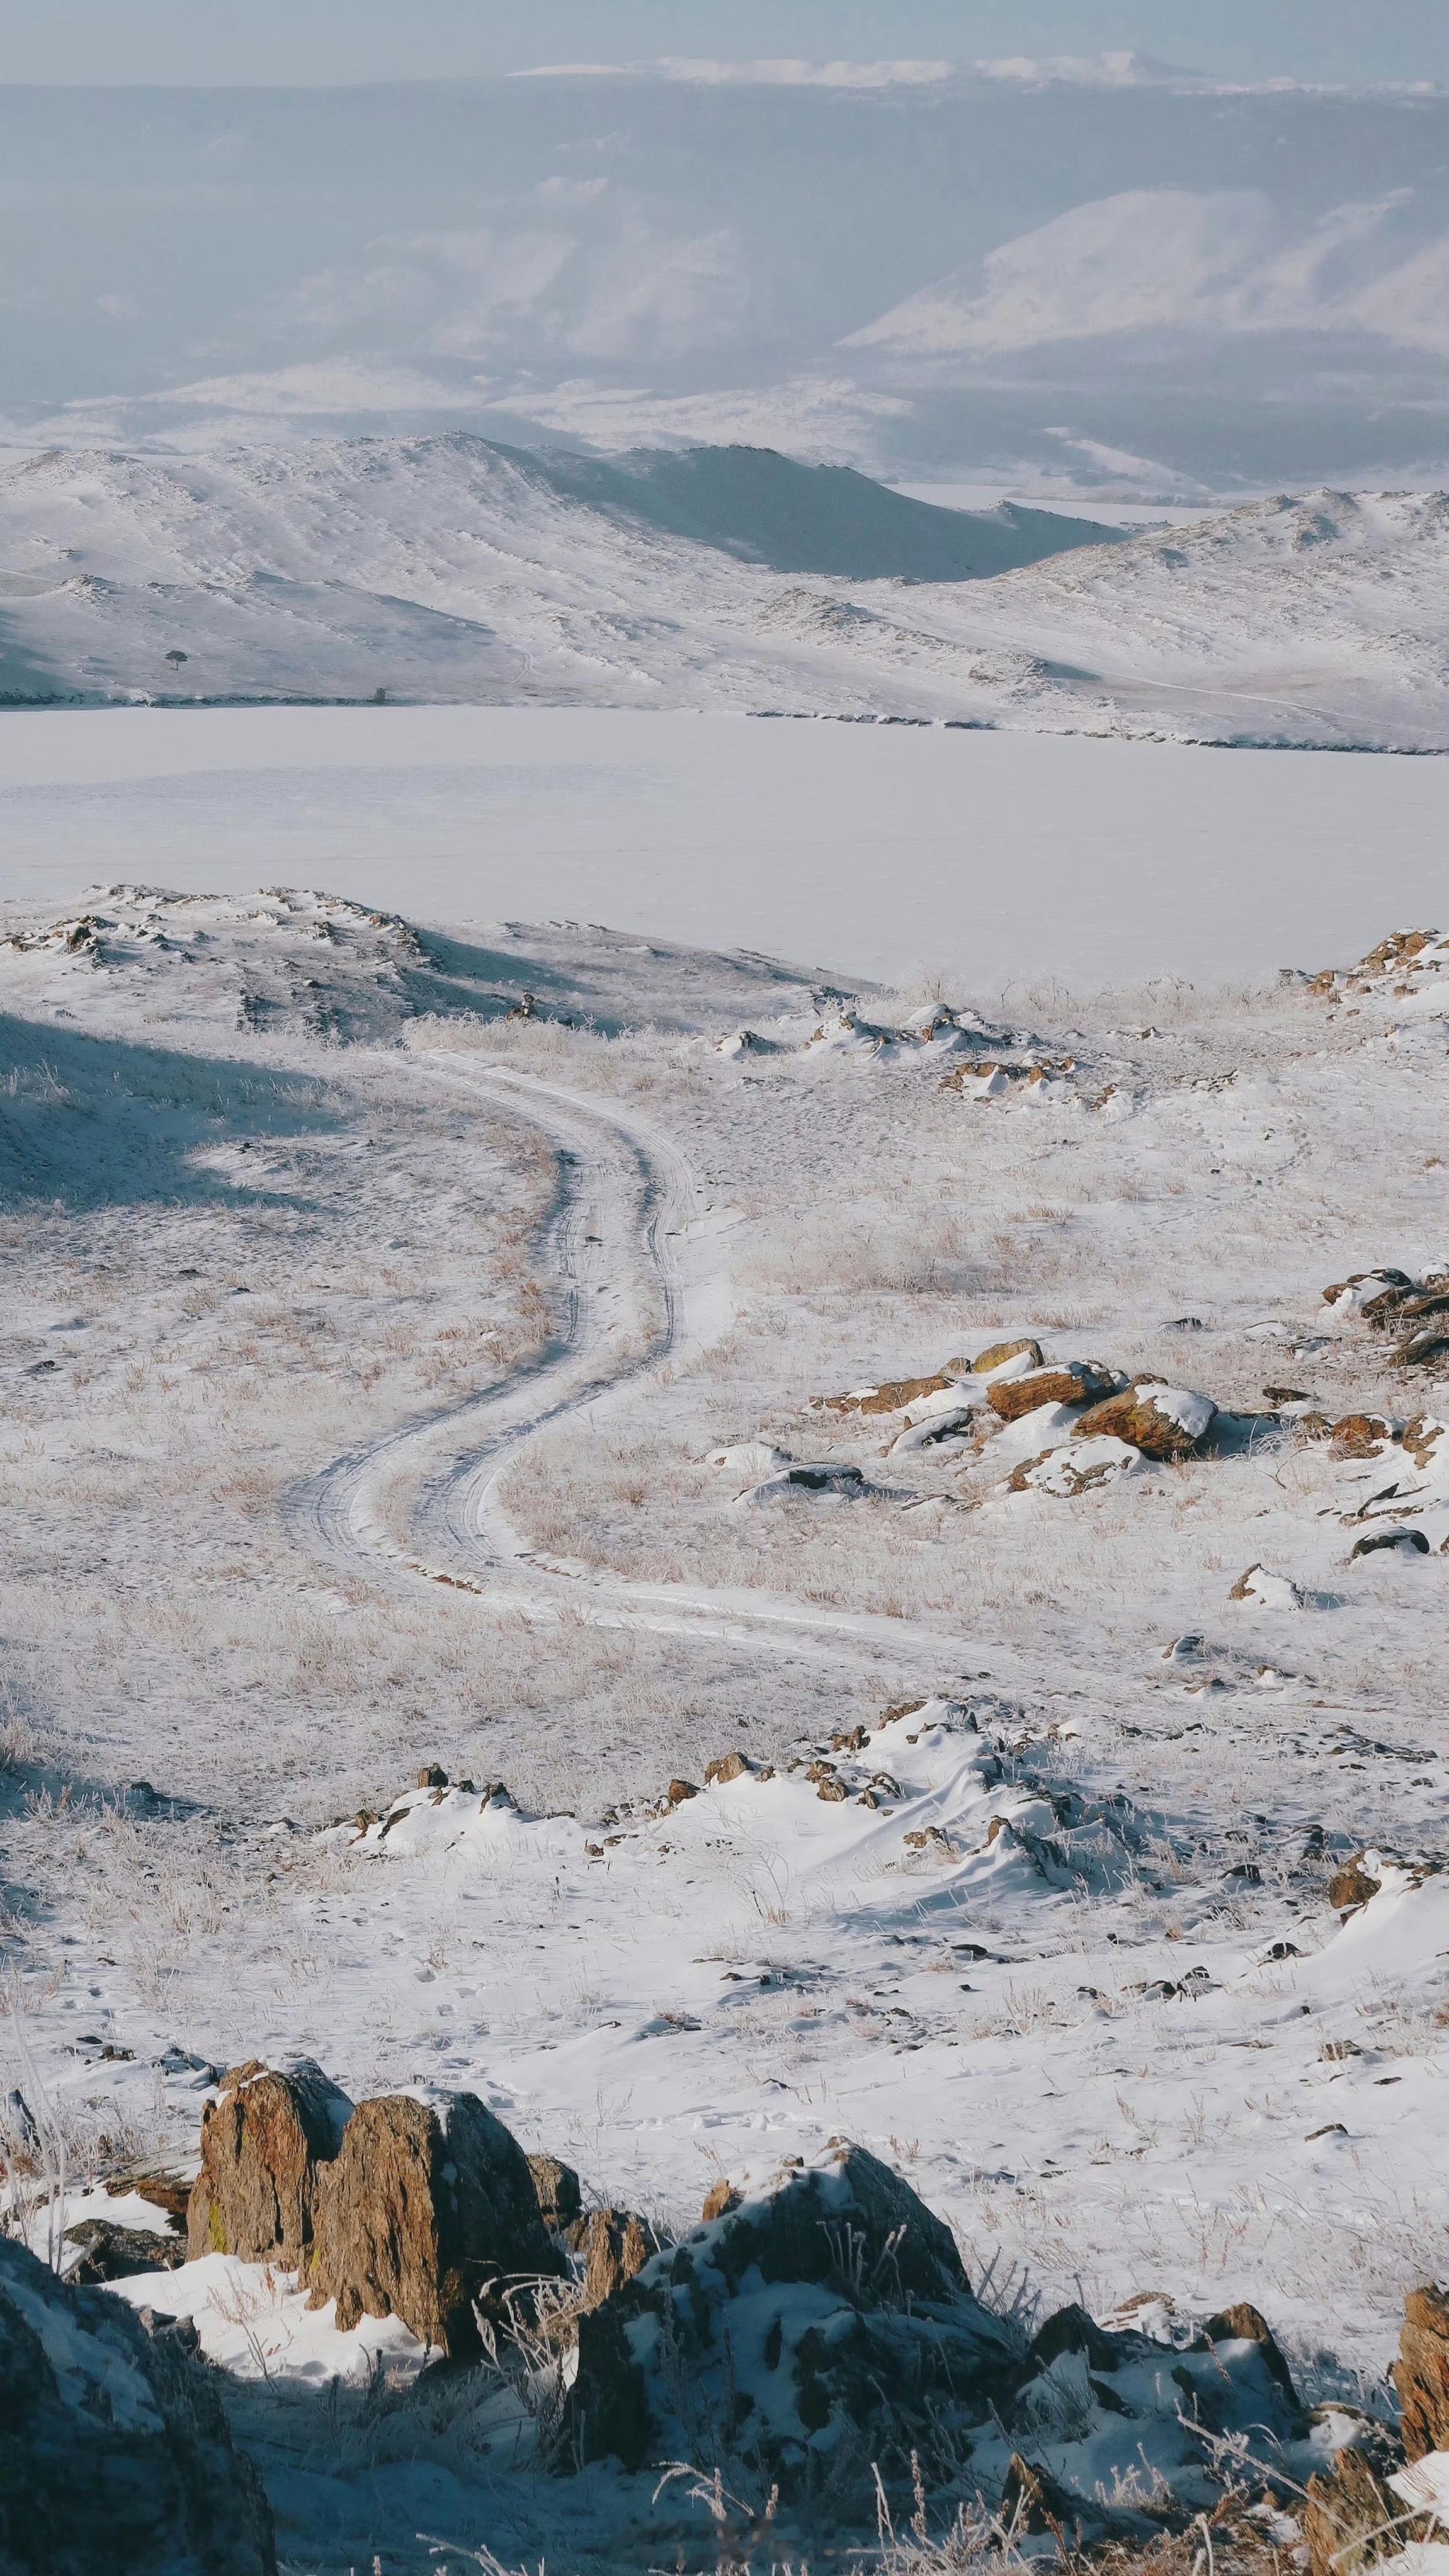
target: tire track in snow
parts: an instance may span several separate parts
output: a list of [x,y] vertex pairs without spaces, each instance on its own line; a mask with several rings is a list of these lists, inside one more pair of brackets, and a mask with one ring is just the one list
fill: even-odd
[[[704,1267],[690,1280],[675,1248],[700,1219],[702,1188],[683,1155],[645,1119],[509,1066],[414,1061],[414,1069],[450,1088],[528,1119],[561,1157],[562,1187],[543,1239],[557,1307],[554,1331],[544,1351],[504,1384],[405,1422],[344,1454],[292,1494],[288,1522],[300,1545],[340,1570],[405,1584],[430,1583],[473,1593],[496,1608],[548,1623],[566,1609],[590,1625],[633,1628],[760,1649],[789,1632],[798,1650],[817,1661],[876,1668],[883,1657],[928,1659],[938,1676],[965,1644],[935,1630],[875,1613],[834,1611],[785,1596],[633,1579],[561,1561],[531,1548],[507,1517],[498,1488],[533,1438],[575,1416],[596,1415],[631,1402],[665,1365],[700,1351],[732,1311],[717,1271]],[[385,1493],[410,1474],[418,1484],[405,1545],[391,1535],[384,1520]],[[436,1466],[427,1453],[470,1424],[479,1436]]]

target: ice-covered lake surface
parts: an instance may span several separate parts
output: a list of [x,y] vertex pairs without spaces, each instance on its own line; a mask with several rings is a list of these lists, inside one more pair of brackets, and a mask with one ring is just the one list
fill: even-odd
[[1269,975],[1278,964],[1360,953],[1388,924],[1436,918],[1445,908],[1449,772],[1440,758],[1192,747],[890,725],[620,710],[409,707],[14,712],[0,724],[0,810],[6,894],[48,905],[99,879],[240,891],[264,882],[315,883],[428,920],[580,919],[706,945],[763,949],[840,976],[891,976],[921,964],[992,987],[1050,975],[1081,989],[1171,973],[1195,980]]

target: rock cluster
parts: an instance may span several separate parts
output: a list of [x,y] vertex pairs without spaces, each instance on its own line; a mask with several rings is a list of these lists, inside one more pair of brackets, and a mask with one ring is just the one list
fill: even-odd
[[1449,1270],[1435,1269],[1418,1282],[1398,1268],[1385,1267],[1376,1271],[1356,1273],[1323,1289],[1323,1301],[1337,1311],[1355,1316],[1380,1333],[1398,1335],[1392,1358],[1401,1365],[1416,1366],[1443,1361],[1449,1353]]
[[1288,2367],[1261,2314],[1244,2304],[1197,2327],[1174,2319],[1164,2343],[1133,2324],[1104,2329],[1077,2306],[1050,2316],[1029,2344],[974,2298],[953,2236],[900,2177],[862,2148],[836,2143],[813,2168],[794,2162],[753,2197],[718,2184],[684,2243],[655,2255],[579,2321],[559,2466],[601,2455],[623,2425],[636,2458],[689,2456],[684,2437],[716,2439],[787,2503],[808,2493],[827,2467],[836,2485],[909,2474],[914,2456],[928,2484],[978,2450],[997,2459],[1004,2517],[1023,2532],[1060,2531],[1070,2547],[1127,2535],[1132,2520],[1103,2507],[1097,2483],[1103,2438],[1113,2428],[1173,2453],[1184,2512],[1211,2494],[1200,2429],[1273,2447],[1306,2429]]

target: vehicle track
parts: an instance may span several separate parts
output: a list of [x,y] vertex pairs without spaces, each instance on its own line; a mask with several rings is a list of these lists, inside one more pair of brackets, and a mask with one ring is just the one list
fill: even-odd
[[[938,1676],[963,1650],[949,1634],[877,1614],[834,1611],[780,1595],[636,1580],[544,1555],[515,1530],[499,1498],[501,1481],[534,1437],[574,1415],[598,1416],[633,1401],[662,1367],[701,1350],[731,1311],[718,1274],[699,1254],[682,1263],[680,1243],[704,1213],[702,1188],[680,1151],[637,1114],[518,1070],[473,1059],[453,1063],[413,1060],[423,1076],[530,1121],[546,1135],[560,1160],[560,1186],[545,1227],[543,1255],[555,1291],[555,1325],[548,1346],[505,1384],[411,1419],[345,1453],[292,1494],[288,1522],[300,1545],[339,1570],[406,1587],[429,1582],[472,1592],[496,1608],[551,1623],[565,1607],[585,1621],[768,1649],[785,1630],[813,1660],[848,1665],[925,1660]],[[398,1488],[411,1484],[406,1541],[396,1537]]]

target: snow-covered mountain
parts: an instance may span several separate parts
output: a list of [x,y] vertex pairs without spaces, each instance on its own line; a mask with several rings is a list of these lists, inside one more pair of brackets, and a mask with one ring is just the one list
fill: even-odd
[[[572,457],[550,461],[454,434],[422,439],[309,442],[187,459],[56,451],[11,466],[0,478],[0,688],[15,698],[406,699],[748,709],[1245,741],[1431,749],[1449,747],[1449,497],[1318,495],[1256,503],[1191,527],[1084,545],[1093,532],[1026,512],[972,515],[930,510],[846,478],[730,450],[628,460],[620,470]],[[846,579],[847,564],[898,578]]]
[[182,443],[451,425],[530,443],[553,434],[602,446],[747,440],[917,481],[983,468],[1022,488],[1137,491],[1152,499],[1310,483],[1438,479],[1445,379],[1449,99],[1437,92],[1235,88],[1130,56],[1091,61],[687,62],[327,91],[0,90],[0,153],[13,221],[0,418],[33,443]]

